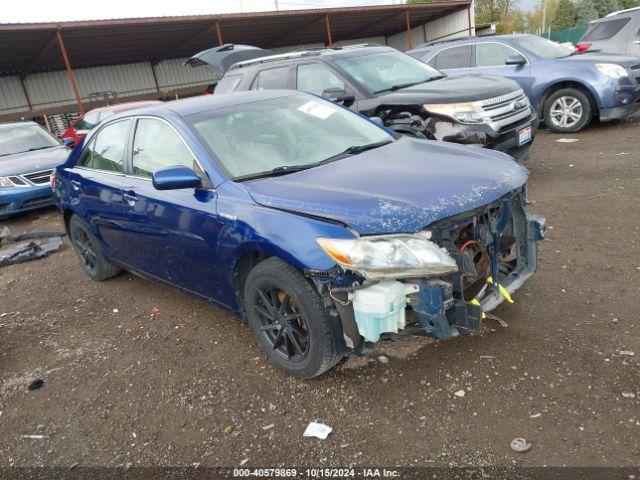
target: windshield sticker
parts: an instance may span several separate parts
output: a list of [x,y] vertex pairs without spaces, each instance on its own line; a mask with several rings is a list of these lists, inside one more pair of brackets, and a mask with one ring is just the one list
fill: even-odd
[[324,120],[331,116],[335,111],[335,109],[329,106],[319,103],[315,101],[309,101],[298,108],[298,110],[302,112]]

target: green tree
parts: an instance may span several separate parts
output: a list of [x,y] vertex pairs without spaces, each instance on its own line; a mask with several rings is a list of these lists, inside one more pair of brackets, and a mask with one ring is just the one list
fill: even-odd
[[594,0],[594,5],[597,11],[598,11],[599,17],[603,17],[610,13],[615,11],[620,10],[620,7],[617,0]]
[[558,6],[556,11],[555,18],[552,24],[553,29],[558,30],[562,30],[575,27],[577,19],[577,11],[576,7],[571,0],[559,0]]
[[640,0],[619,0],[619,5],[621,9],[627,9],[631,8],[640,7]]
[[577,13],[577,25],[580,26],[587,25],[591,21],[599,18],[599,14],[592,0],[578,0],[576,5]]

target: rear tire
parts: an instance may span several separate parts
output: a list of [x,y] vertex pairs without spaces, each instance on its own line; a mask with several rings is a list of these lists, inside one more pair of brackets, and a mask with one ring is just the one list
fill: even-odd
[[299,378],[309,379],[320,375],[336,365],[341,358],[336,352],[332,327],[319,295],[307,280],[294,268],[277,258],[272,257],[256,265],[248,275],[244,292],[244,305],[249,324],[260,346],[272,362],[280,369]]
[[587,95],[583,92],[574,88],[565,88],[556,91],[549,96],[545,102],[544,107],[543,116],[545,124],[553,131],[557,133],[574,133],[579,131],[585,127],[591,120],[593,115],[591,103]]
[[77,214],[73,214],[69,221],[69,237],[83,269],[93,280],[100,281],[114,277],[120,273],[121,269],[113,265],[106,260],[101,250],[99,242],[91,233],[85,224]]

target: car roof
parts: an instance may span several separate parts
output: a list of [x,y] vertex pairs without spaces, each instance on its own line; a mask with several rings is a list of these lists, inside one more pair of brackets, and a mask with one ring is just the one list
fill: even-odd
[[534,36],[529,34],[505,34],[503,35],[470,36],[441,41],[429,42],[421,45],[407,52],[407,53],[443,47],[449,45],[473,43],[489,42],[502,40],[506,40],[506,41],[515,39]]
[[148,100],[146,101],[139,101],[122,103],[100,107],[99,107],[90,111],[101,111],[105,112],[118,113],[129,110],[144,107],[161,104],[164,102],[157,100]]
[[[166,102],[136,110],[135,115],[161,115],[170,112],[179,116],[183,117],[211,110],[222,109],[227,107],[266,100],[276,98],[281,98],[289,96],[307,96],[311,99],[316,97],[299,91],[289,90],[259,90],[257,91],[245,91],[233,93],[215,95],[203,95],[177,100]],[[129,112],[109,118],[109,121],[122,117],[126,117]]]
[[324,60],[360,56],[391,51],[397,51],[390,47],[372,43],[366,44],[352,45],[340,47],[330,47],[315,49],[311,49],[267,56],[236,63],[229,69],[228,73],[235,72],[246,68],[260,66],[267,64],[291,61],[305,60],[312,58]]
[[33,121],[16,121],[12,122],[4,122],[0,123],[0,129],[7,128],[12,128],[27,125],[33,126],[32,125],[40,126],[40,125]]

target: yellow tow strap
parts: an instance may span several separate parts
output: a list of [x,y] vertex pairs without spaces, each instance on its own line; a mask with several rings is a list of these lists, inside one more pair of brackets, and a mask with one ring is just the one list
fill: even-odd
[[[509,293],[501,284],[497,284],[499,291],[506,300],[510,303],[514,303],[514,302]],[[493,285],[493,280],[491,276],[490,275],[487,279],[488,283]]]

